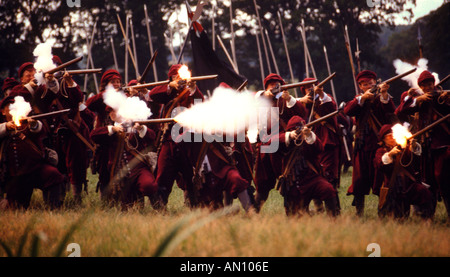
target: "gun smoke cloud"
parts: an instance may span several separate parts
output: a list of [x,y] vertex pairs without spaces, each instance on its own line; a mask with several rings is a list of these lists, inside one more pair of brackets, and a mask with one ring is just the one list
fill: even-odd
[[14,103],[10,104],[9,107],[9,111],[13,118],[13,120],[16,126],[20,126],[21,125],[20,120],[28,116],[32,109],[30,103],[25,101],[23,97],[21,96],[16,96],[14,99]]
[[129,121],[147,120],[152,114],[146,103],[137,97],[127,97],[126,94],[121,91],[116,91],[112,85],[108,85],[103,96],[104,102],[109,106],[115,110],[117,114],[122,120],[122,122]]
[[[411,74],[407,75],[401,79],[407,82],[411,88],[419,89],[420,90],[419,86],[417,82],[420,75],[423,71],[428,70],[428,60],[424,58],[422,58],[418,60],[417,65],[413,65],[406,62],[402,61],[399,59],[394,60],[393,64],[396,70],[396,74],[400,74],[414,68],[417,68],[417,70]],[[436,80],[436,85],[439,81],[439,78],[437,73],[432,73]]]
[[207,134],[207,135],[220,134],[234,135],[238,133],[243,133],[251,127],[257,125],[257,117],[262,108],[270,108],[270,103],[261,97],[255,97],[253,93],[247,91],[239,92],[229,88],[218,87],[213,92],[212,97],[203,102],[194,104],[191,108],[185,110],[175,116],[175,120],[184,127],[190,128],[193,132]]
[[44,74],[42,73],[57,67],[53,62],[52,48],[55,42],[55,39],[49,39],[44,43],[38,44],[34,50],[33,54],[36,58],[34,65],[36,72],[35,77],[39,85],[44,84]]

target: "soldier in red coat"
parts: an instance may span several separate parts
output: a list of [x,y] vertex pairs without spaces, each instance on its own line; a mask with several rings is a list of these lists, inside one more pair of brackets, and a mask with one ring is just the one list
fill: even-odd
[[[313,127],[314,132],[321,140],[324,146],[324,150],[320,155],[319,160],[324,176],[333,186],[336,190],[339,186],[340,176],[339,168],[340,160],[340,139],[338,133],[337,117],[332,117],[322,123]],[[337,105],[332,96],[324,92],[323,88],[312,85],[301,86],[302,95],[309,97],[309,102],[305,105],[308,111],[308,117],[312,121],[333,112],[337,110]],[[323,206],[321,201],[314,200],[314,202],[318,211],[323,211]],[[306,78],[302,82],[313,80],[313,78]]]
[[[421,137],[420,141],[423,147],[422,161],[421,164],[422,180],[430,185],[436,202],[439,194],[441,195],[447,210],[447,214],[450,219],[450,187],[449,183],[450,177],[450,124],[447,122],[443,122]],[[424,94],[417,93],[414,95],[407,95],[397,109],[397,113],[401,116],[417,114],[418,116],[414,128],[416,131],[424,128],[440,118],[449,114],[450,110],[450,98],[448,93],[442,92],[439,88],[435,87],[435,78],[429,71],[425,71],[420,74],[418,81],[419,86]]]
[[53,74],[45,74],[44,79],[44,84],[38,85],[35,77],[36,71],[34,67],[34,64],[30,62],[26,62],[19,67],[18,75],[20,80],[20,84],[12,88],[11,92],[17,93],[23,96],[26,100],[30,102],[35,113],[45,113],[50,111],[50,107],[57,94],[59,90],[59,84]]
[[[73,80],[69,73],[65,72],[61,81],[60,91],[53,103],[53,109],[58,110],[70,108],[69,114],[64,115],[53,122],[55,126],[53,134],[55,148],[59,157],[58,169],[63,173],[68,174],[68,181],[71,184],[72,192],[74,196],[75,204],[80,204],[83,185],[87,192],[87,169],[89,165],[89,151],[94,151],[94,145],[91,141],[89,135],[90,131],[88,126],[81,116],[80,106],[82,105],[84,99],[84,95],[79,86]],[[54,56],[54,61],[58,66],[61,62],[58,56]]]
[[5,79],[2,85],[0,98],[2,99],[7,97],[11,91],[14,86],[19,85],[19,83],[15,78],[9,77]]
[[274,95],[271,90],[286,83],[284,81],[279,75],[271,73],[264,80],[264,91],[260,91],[256,93],[256,97],[264,97],[270,100],[272,104],[272,107],[278,108],[278,114],[276,116],[279,120],[279,130],[271,128],[270,124],[268,122],[265,132],[269,137],[263,139],[267,142],[257,142],[257,147],[255,165],[255,184],[256,188],[255,205],[256,211],[260,211],[262,206],[269,196],[269,193],[275,186],[277,178],[281,175],[281,157],[279,152],[271,153],[262,153],[261,148],[266,145],[270,145],[268,142],[271,136],[278,136],[279,132],[282,132],[286,130],[287,123],[295,114],[305,118],[307,111],[303,104],[298,101],[286,91],[282,91],[281,95]]
[[155,138],[155,133],[150,129],[143,125],[136,124],[130,127],[123,123],[119,123],[115,111],[111,108],[107,107],[111,120],[114,124],[96,128],[91,133],[91,137],[94,142],[107,148],[108,158],[107,168],[110,175],[110,182],[102,191],[103,195],[112,200],[120,201],[125,207],[133,204],[137,201],[141,202],[145,196],[151,198],[157,191],[157,187],[154,176],[147,161],[145,154],[147,150],[152,144]]
[[[88,109],[96,114],[95,122],[92,129],[95,129],[113,124],[112,123],[106,110],[107,106],[104,102],[103,95],[108,85],[112,85],[118,91],[121,87],[122,78],[119,72],[113,69],[105,71],[102,76],[100,84],[99,93],[87,99],[85,104]],[[99,144],[96,148],[94,155],[92,158],[91,170],[93,174],[99,174],[99,179],[96,190],[100,191],[102,199],[103,197],[102,191],[106,188],[110,181],[110,175],[108,169],[108,162],[109,150],[103,145]]]
[[[136,96],[143,101],[145,101],[152,114],[150,118],[148,119],[154,119],[159,118],[161,111],[162,105],[153,101],[153,100],[150,96],[150,92],[147,88],[143,88],[137,89],[131,88],[125,93],[129,96]],[[151,124],[149,127],[156,133],[157,133],[159,128],[157,124]],[[141,84],[136,80],[131,80],[128,84],[129,87]]]
[[[157,199],[151,199],[155,209],[165,209],[171,192],[174,181],[177,180],[177,184],[180,188],[185,189],[186,196],[191,204],[195,203],[193,192],[193,172],[191,164],[186,154],[172,139],[172,133],[173,123],[167,123],[160,125],[160,130],[156,138],[156,147],[158,155],[156,170],[156,182],[158,186],[158,194]],[[151,90],[150,97],[154,102],[163,105],[161,112],[161,118],[174,117],[173,113],[182,108],[187,108],[194,104],[195,99],[203,101],[203,95],[194,82],[186,85],[180,85],[181,78],[178,72],[182,65],[176,64],[171,66],[168,73],[168,77],[171,82],[167,85],[157,86]]]
[[[401,219],[405,219],[409,217],[411,205],[415,205],[418,213],[423,219],[430,219],[434,213],[433,196],[428,186],[420,181],[419,170],[419,158],[422,153],[420,144],[414,142],[408,145],[406,149],[401,149],[397,147],[397,143],[392,134],[392,125],[387,124],[382,126],[379,134],[382,144],[378,149],[375,156],[374,163],[376,170],[382,172],[383,180],[375,183],[373,190],[374,194],[379,195],[382,204],[379,208],[379,216],[391,215],[396,218]],[[382,187],[390,189],[387,195],[381,195],[380,188],[380,183],[384,183]]]
[[0,108],[3,116],[7,121],[0,123],[1,157],[1,163],[4,170],[5,184],[6,198],[10,207],[28,208],[29,207],[33,189],[37,188],[43,191],[43,195],[44,201],[48,204],[51,209],[58,208],[62,205],[62,188],[64,177],[57,169],[48,162],[42,141],[43,135],[43,125],[41,121],[29,120],[22,122],[18,127],[12,120],[12,116],[9,109],[10,104],[14,103],[14,95],[10,95],[2,101]]
[[[186,132],[178,139],[181,141],[177,144],[182,152],[186,153],[191,166],[194,170],[194,187],[198,204],[200,206],[208,207],[214,209],[221,208],[231,203],[224,203],[224,194],[229,196],[231,200],[237,198],[241,203],[243,208],[247,213],[252,207],[252,201],[247,190],[250,184],[247,180],[242,177],[236,165],[236,160],[234,160],[232,148],[221,142],[214,141],[210,142],[196,142],[194,133]],[[187,193],[187,187],[182,187]],[[186,142],[188,135],[191,138]]]
[[374,94],[370,90],[376,86],[376,74],[368,70],[364,70],[357,75],[356,79],[361,93],[352,100],[348,102],[344,109],[344,113],[351,117],[354,117],[356,125],[354,150],[353,157],[353,166],[352,183],[347,192],[348,195],[354,195],[354,200],[352,205],[356,207],[356,212],[357,216],[362,216],[364,212],[365,195],[368,195],[373,186],[375,175],[375,171],[373,166],[373,162],[379,141],[378,136],[379,130],[382,125],[390,123],[391,117],[395,110],[395,106],[391,97],[388,93],[389,85],[383,83],[378,88],[379,93]]
[[[314,199],[319,199],[324,202],[328,213],[332,216],[337,216],[339,212],[337,192],[329,182],[322,176],[318,153],[322,152],[324,148],[323,144],[320,139],[310,128],[302,127],[306,122],[299,116],[293,116],[289,121],[286,131],[282,132],[276,137],[271,139],[279,139],[280,151],[283,155],[282,164],[283,168],[283,172],[279,180],[280,193],[282,194],[285,200],[285,209],[287,215],[294,215],[307,213],[310,202]],[[301,127],[301,133],[295,132]]]

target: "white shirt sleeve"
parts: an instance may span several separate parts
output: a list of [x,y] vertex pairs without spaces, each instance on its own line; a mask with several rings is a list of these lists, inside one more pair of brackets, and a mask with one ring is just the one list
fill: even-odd
[[107,127],[108,131],[108,135],[110,136],[114,134],[113,130],[112,129],[113,126],[112,125],[108,125]]
[[[414,97],[412,100],[412,104],[408,107],[415,107],[416,105],[416,100]],[[408,95],[404,98],[404,102],[408,101],[410,97],[410,95]]]
[[33,96],[34,94],[34,90],[30,84],[27,84],[23,86],[32,94]]
[[357,96],[356,98],[358,103],[358,105],[362,106],[364,102],[362,101],[361,100],[361,96]]
[[316,140],[316,136],[314,132],[311,131],[311,135],[305,138],[305,140],[307,144],[314,144]]
[[138,132],[139,136],[139,137],[143,138],[147,132],[148,129],[147,126],[143,125],[143,128]]
[[392,163],[393,161],[393,160],[389,155],[387,151],[382,157],[381,159],[384,165],[387,165]]
[[380,102],[384,104],[388,104],[390,100],[392,97],[389,93],[387,99],[384,99],[380,94]]
[[325,93],[323,98],[321,100],[320,96],[319,99],[321,102],[321,104],[328,103],[328,102],[332,102],[332,101],[331,97],[327,96],[329,95]]
[[79,106],[79,111],[84,111],[87,107],[84,103],[80,103]]
[[287,108],[291,108],[295,105],[297,101],[296,100],[293,96],[290,96],[289,100],[285,102],[287,103],[286,104]]
[[285,142],[286,146],[289,146],[290,142],[290,133],[292,132],[286,132],[285,135]]

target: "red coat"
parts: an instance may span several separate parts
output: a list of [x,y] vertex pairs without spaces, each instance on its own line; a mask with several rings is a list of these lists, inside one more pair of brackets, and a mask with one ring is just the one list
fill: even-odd
[[[412,115],[417,112],[419,116],[418,124],[416,127],[416,132],[424,128],[434,122],[442,116],[445,116],[450,113],[450,106],[445,104],[439,104],[438,99],[435,95],[431,101],[424,102],[420,104],[413,105],[413,97],[409,97],[407,101],[402,102],[397,109],[397,114]],[[448,122],[444,122],[438,126],[434,127],[431,132],[429,132],[431,140],[431,149],[437,149],[450,146],[450,125]]]
[[42,128],[39,132],[32,132],[25,123],[25,124],[20,127],[21,132],[18,133],[12,132],[1,134],[2,138],[2,144],[4,144],[2,156],[2,162],[5,162],[10,176],[16,176],[28,174],[35,170],[43,163],[45,163],[44,154],[45,156],[44,147],[42,141],[44,132]]
[[[368,195],[373,186],[376,175],[373,165],[373,160],[379,143],[378,134],[379,129],[382,125],[391,123],[390,116],[395,112],[395,106],[391,98],[387,104],[380,102],[380,97],[376,97],[372,102],[366,102],[362,105],[358,104],[358,100],[356,97],[348,103],[344,109],[344,113],[351,117],[355,117],[356,128],[355,137],[354,151],[352,159],[353,163],[352,183],[348,189],[347,194],[362,195]],[[371,114],[375,118],[372,122],[376,119],[379,123],[370,124]]]
[[[108,169],[111,170],[115,156],[116,150],[119,142],[118,137],[116,133],[109,135],[108,127],[106,126],[104,127],[100,127],[93,130],[90,135],[92,140],[96,143],[105,146],[108,150]],[[152,144],[155,138],[155,134],[151,129],[147,129],[146,135],[142,138],[136,133],[132,133],[128,134],[128,140],[132,148],[137,147],[136,150],[138,152],[146,153],[146,149]],[[124,149],[120,156],[120,163],[127,164],[135,158],[132,152],[128,150],[125,146]],[[137,167],[145,167],[148,166],[144,163],[140,162]]]

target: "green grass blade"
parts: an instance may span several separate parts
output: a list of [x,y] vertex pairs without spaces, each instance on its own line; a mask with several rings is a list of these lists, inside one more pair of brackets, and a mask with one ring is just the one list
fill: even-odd
[[1,240],[0,241],[0,245],[2,246],[8,257],[12,257],[14,256],[12,251],[11,249],[6,243]]
[[29,233],[30,233],[33,226],[35,222],[35,218],[33,217],[27,225],[22,235],[19,240],[19,245],[17,249],[16,256],[17,257],[21,257],[25,245],[28,238]]
[[39,234],[34,234],[33,237],[31,246],[30,251],[30,257],[38,257],[40,245],[40,243],[42,236]]
[[160,257],[164,255],[164,254],[170,246],[170,245],[177,235],[185,225],[187,225],[191,219],[192,218],[193,218],[195,214],[191,214],[183,218],[175,224],[175,225],[164,238],[155,251],[153,255],[153,257]]
[[[154,257],[159,257],[167,255],[174,248],[183,241],[194,232],[208,223],[213,221],[223,216],[234,212],[237,209],[233,207],[227,207],[221,210],[208,214],[208,215],[197,220],[185,230],[181,231],[182,228],[189,223],[189,218],[183,218],[168,234],[160,245],[155,253]],[[191,218],[192,217],[197,214],[191,214]]]
[[84,222],[88,217],[90,214],[90,212],[86,212],[74,223],[72,224],[57,247],[56,251],[54,253],[53,257],[61,257],[61,256],[64,251],[69,240],[73,234]]

